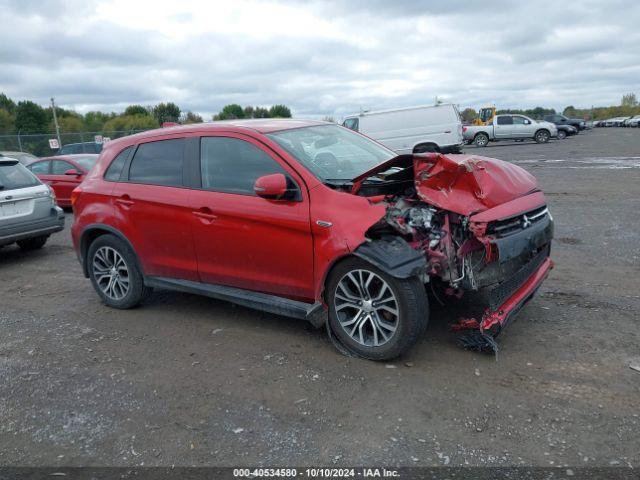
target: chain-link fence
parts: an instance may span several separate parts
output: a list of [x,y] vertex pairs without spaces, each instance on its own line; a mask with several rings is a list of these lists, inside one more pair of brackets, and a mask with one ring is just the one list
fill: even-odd
[[[55,155],[60,149],[51,149],[49,141],[53,139],[57,140],[56,133],[46,133],[44,134],[32,134],[0,135],[0,151],[18,151],[30,153],[40,157],[44,156]],[[95,153],[95,148],[91,144],[96,142],[101,143],[103,138],[107,140],[119,138],[136,133],[141,132],[146,130],[131,130],[127,131],[111,131],[89,132],[60,133],[61,147],[66,145],[68,150],[71,144],[78,145],[71,149],[75,153]]]

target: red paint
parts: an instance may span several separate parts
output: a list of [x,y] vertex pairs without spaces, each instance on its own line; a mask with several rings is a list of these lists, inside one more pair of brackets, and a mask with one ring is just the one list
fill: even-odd
[[[84,154],[68,155],[50,157],[45,157],[33,162],[28,165],[28,168],[32,168],[36,165],[44,162],[57,161],[63,161],[69,164],[71,168],[67,168],[60,174],[46,173],[41,174],[34,172],[41,181],[51,186],[56,196],[58,204],[62,207],[72,207],[72,193],[75,188],[81,184],[88,172],[76,159],[79,157],[87,157],[92,155]],[[71,174],[75,170],[78,174]]]
[[[72,229],[74,245],[79,254],[81,233],[91,224],[103,224],[120,232],[133,245],[145,274],[227,285],[309,302],[323,301],[323,287],[330,268],[365,242],[367,230],[385,217],[388,199],[381,196],[368,198],[329,188],[264,134],[274,131],[322,124],[321,122],[290,120],[266,120],[251,122],[204,123],[164,128],[115,140],[106,144],[97,164],[74,194],[75,220]],[[417,193],[421,200],[440,209],[470,217],[470,229],[477,235],[459,248],[453,245],[449,215],[445,215],[444,238],[433,249],[423,240],[411,241],[413,247],[424,251],[431,265],[430,276],[442,275],[459,256],[482,247],[487,222],[544,204],[544,197],[537,189],[535,179],[522,169],[506,162],[477,156],[428,154],[396,157],[355,179],[352,192],[356,192],[367,177],[399,164],[414,169]],[[257,193],[267,193],[266,197],[200,189],[198,185],[173,187],[106,181],[103,177],[112,160],[127,147],[158,140],[210,136],[232,137],[249,142],[269,156],[286,172],[289,182],[283,183],[283,174],[268,174],[255,182]],[[504,306],[503,313],[487,313],[481,322],[484,329],[501,322],[511,307],[539,284],[550,267],[548,260],[544,276],[538,271]],[[299,195],[295,199],[282,194],[294,183]],[[194,158],[191,170],[199,170],[198,160]],[[463,293],[457,288],[452,293],[458,295]]]

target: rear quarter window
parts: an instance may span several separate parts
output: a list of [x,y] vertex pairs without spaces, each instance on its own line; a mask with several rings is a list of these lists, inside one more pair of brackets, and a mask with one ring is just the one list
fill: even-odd
[[133,148],[134,147],[128,147],[118,154],[108,167],[104,175],[104,179],[108,181],[113,181],[118,182],[121,178],[123,169],[126,162]]

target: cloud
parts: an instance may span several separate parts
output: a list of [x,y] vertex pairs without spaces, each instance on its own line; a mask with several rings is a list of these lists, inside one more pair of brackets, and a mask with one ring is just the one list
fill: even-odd
[[59,0],[52,2],[0,0],[0,20],[13,28],[0,30],[0,89],[15,99],[34,99],[44,104],[51,95],[62,105],[85,111],[92,109],[120,110],[132,103],[151,104],[166,100],[208,116],[232,101],[244,105],[288,104],[297,116],[340,116],[365,108],[385,108],[432,103],[436,96],[466,107],[494,103],[503,108],[543,105],[557,108],[617,103],[623,93],[637,89],[640,70],[640,31],[635,20],[640,17],[640,4],[630,1],[592,2],[486,2],[353,0],[349,2],[310,2],[299,0],[264,2],[245,0],[230,2],[97,0],[93,1]]

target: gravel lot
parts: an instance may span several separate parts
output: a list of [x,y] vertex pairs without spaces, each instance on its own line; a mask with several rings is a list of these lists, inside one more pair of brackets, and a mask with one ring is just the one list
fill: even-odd
[[486,465],[595,466],[640,465],[640,373],[629,366],[640,363],[640,225],[640,129],[596,129],[550,144],[500,143],[481,149],[470,147],[466,151],[513,161],[536,175],[547,194],[556,223],[553,257],[557,266],[539,292],[500,339],[499,357],[460,350],[448,327],[464,310],[464,303],[451,309],[432,308],[432,320],[423,339],[406,357],[387,364],[345,358],[335,351],[324,335],[301,322],[254,311],[210,299],[174,292],[156,292],[141,308],[122,312],[103,307],[76,261],[68,231],[55,235],[42,251],[26,255],[13,246],[0,250],[0,465],[93,466],[150,465]]

